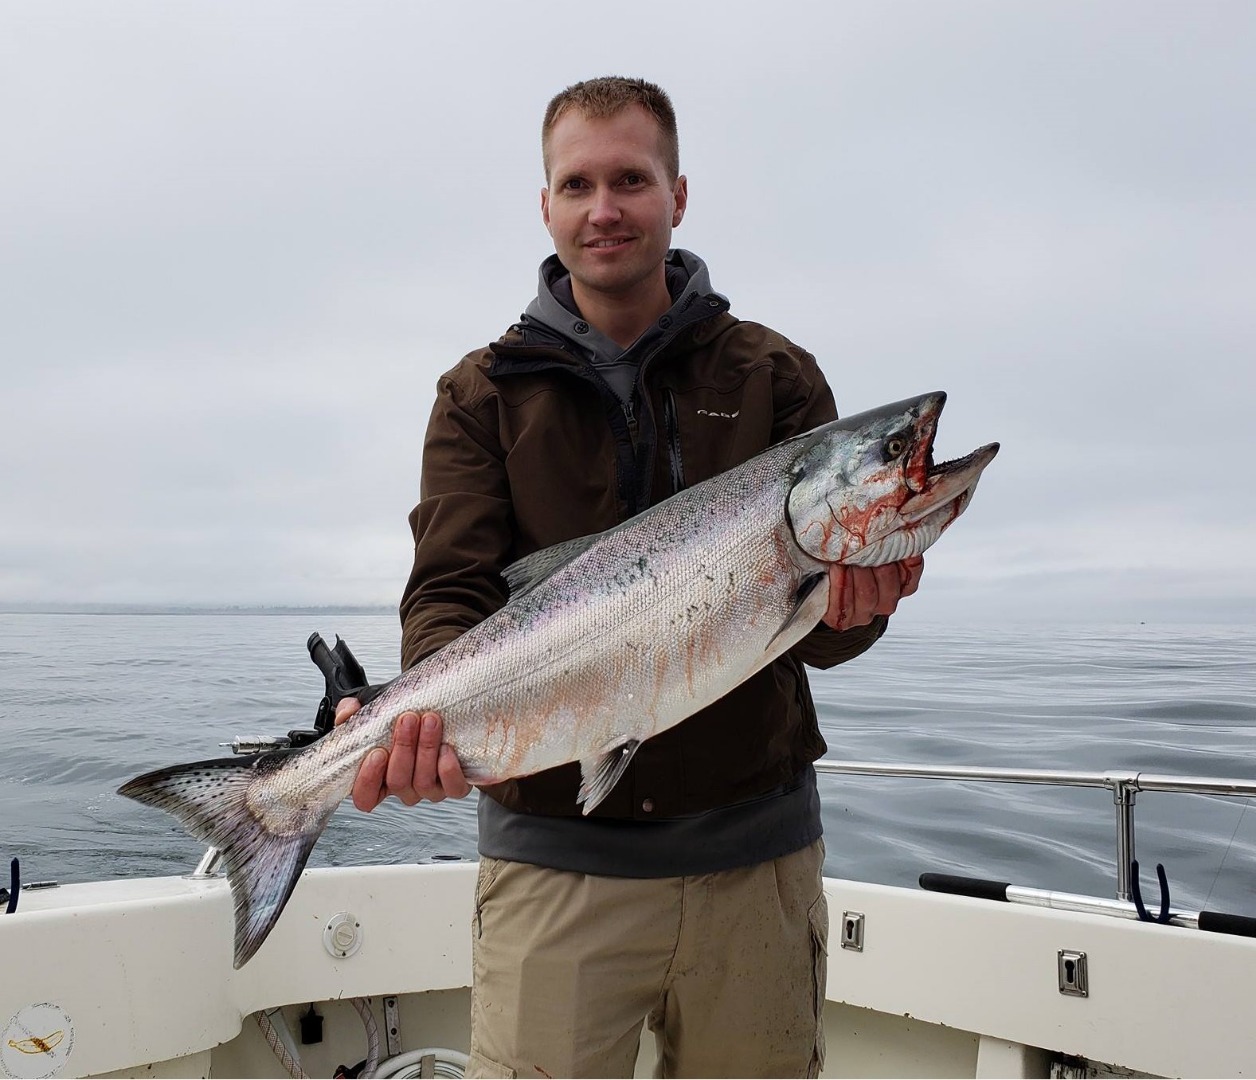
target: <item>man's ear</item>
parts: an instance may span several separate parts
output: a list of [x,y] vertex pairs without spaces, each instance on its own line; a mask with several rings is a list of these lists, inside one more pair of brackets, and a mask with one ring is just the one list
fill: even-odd
[[682,175],[677,178],[673,192],[675,207],[672,220],[672,228],[678,227],[682,220],[687,204],[687,177]]
[[541,210],[543,222],[547,230],[550,231],[549,198],[548,188],[541,188]]

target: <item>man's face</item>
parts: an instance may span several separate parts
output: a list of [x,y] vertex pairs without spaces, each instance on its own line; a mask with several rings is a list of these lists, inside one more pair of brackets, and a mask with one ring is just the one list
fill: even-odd
[[549,186],[542,191],[542,214],[560,260],[571,274],[577,302],[585,289],[628,300],[664,281],[663,260],[671,244],[671,230],[681,222],[688,197],[685,177],[671,181],[665,167],[658,124],[644,108],[633,104],[610,118],[589,119],[573,108],[562,114],[549,133]]

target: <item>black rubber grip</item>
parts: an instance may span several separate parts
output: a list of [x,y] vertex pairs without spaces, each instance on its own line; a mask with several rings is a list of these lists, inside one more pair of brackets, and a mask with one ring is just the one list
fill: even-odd
[[329,647],[316,631],[308,638],[307,647],[312,660],[325,677],[326,694],[333,709],[345,697],[359,695],[359,691],[369,690],[367,677],[364,670],[345,642],[337,635],[335,647]]
[[335,682],[338,669],[337,659],[320,635],[316,632],[309,637],[307,644],[307,648],[313,661],[330,684]]
[[10,888],[6,890],[0,890],[0,900],[6,901],[5,914],[11,914],[16,912],[21,886],[19,858],[15,857],[11,860],[10,871]]
[[1200,911],[1198,918],[1199,929],[1213,932],[1243,936],[1256,937],[1256,918],[1218,912]]
[[926,890],[935,891],[1006,902],[1007,898],[1006,891],[1010,883],[943,874],[923,873],[919,879],[920,887]]

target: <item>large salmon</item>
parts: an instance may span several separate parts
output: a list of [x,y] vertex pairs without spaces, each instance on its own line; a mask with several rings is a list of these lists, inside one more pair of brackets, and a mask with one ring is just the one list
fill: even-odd
[[835,421],[778,444],[727,472],[687,489],[611,530],[534,553],[505,570],[511,598],[501,610],[403,674],[345,724],[307,748],[182,765],[151,772],[124,784],[119,793],[173,813],[192,834],[221,850],[235,901],[235,967],[250,959],[275,924],[327,820],[350,791],[358,766],[371,748],[389,746],[395,719],[406,711],[437,711],[469,781],[482,785],[579,760],[583,772],[579,798],[586,814],[613,788],[641,743],[718,699],[790,648],[817,625],[826,609],[828,564],[878,565],[924,552],[967,506],[979,476],[999,448],[992,443],[958,460],[935,466],[931,449],[945,395],[938,392]]

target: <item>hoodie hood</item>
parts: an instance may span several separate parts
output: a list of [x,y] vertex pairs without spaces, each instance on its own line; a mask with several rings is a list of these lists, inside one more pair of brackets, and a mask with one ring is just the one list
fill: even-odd
[[[581,316],[573,296],[570,275],[556,255],[551,255],[540,266],[537,297],[528,305],[523,317],[523,325],[547,330],[578,356],[596,367],[622,400],[630,402],[635,385],[637,368],[644,357],[664,340],[692,322],[728,308],[728,299],[711,291],[709,272],[703,260],[687,250],[673,249],[666,255],[665,266],[667,285],[673,301],[672,307],[626,349],[593,327]],[[696,307],[694,303],[700,299],[708,302]]]

